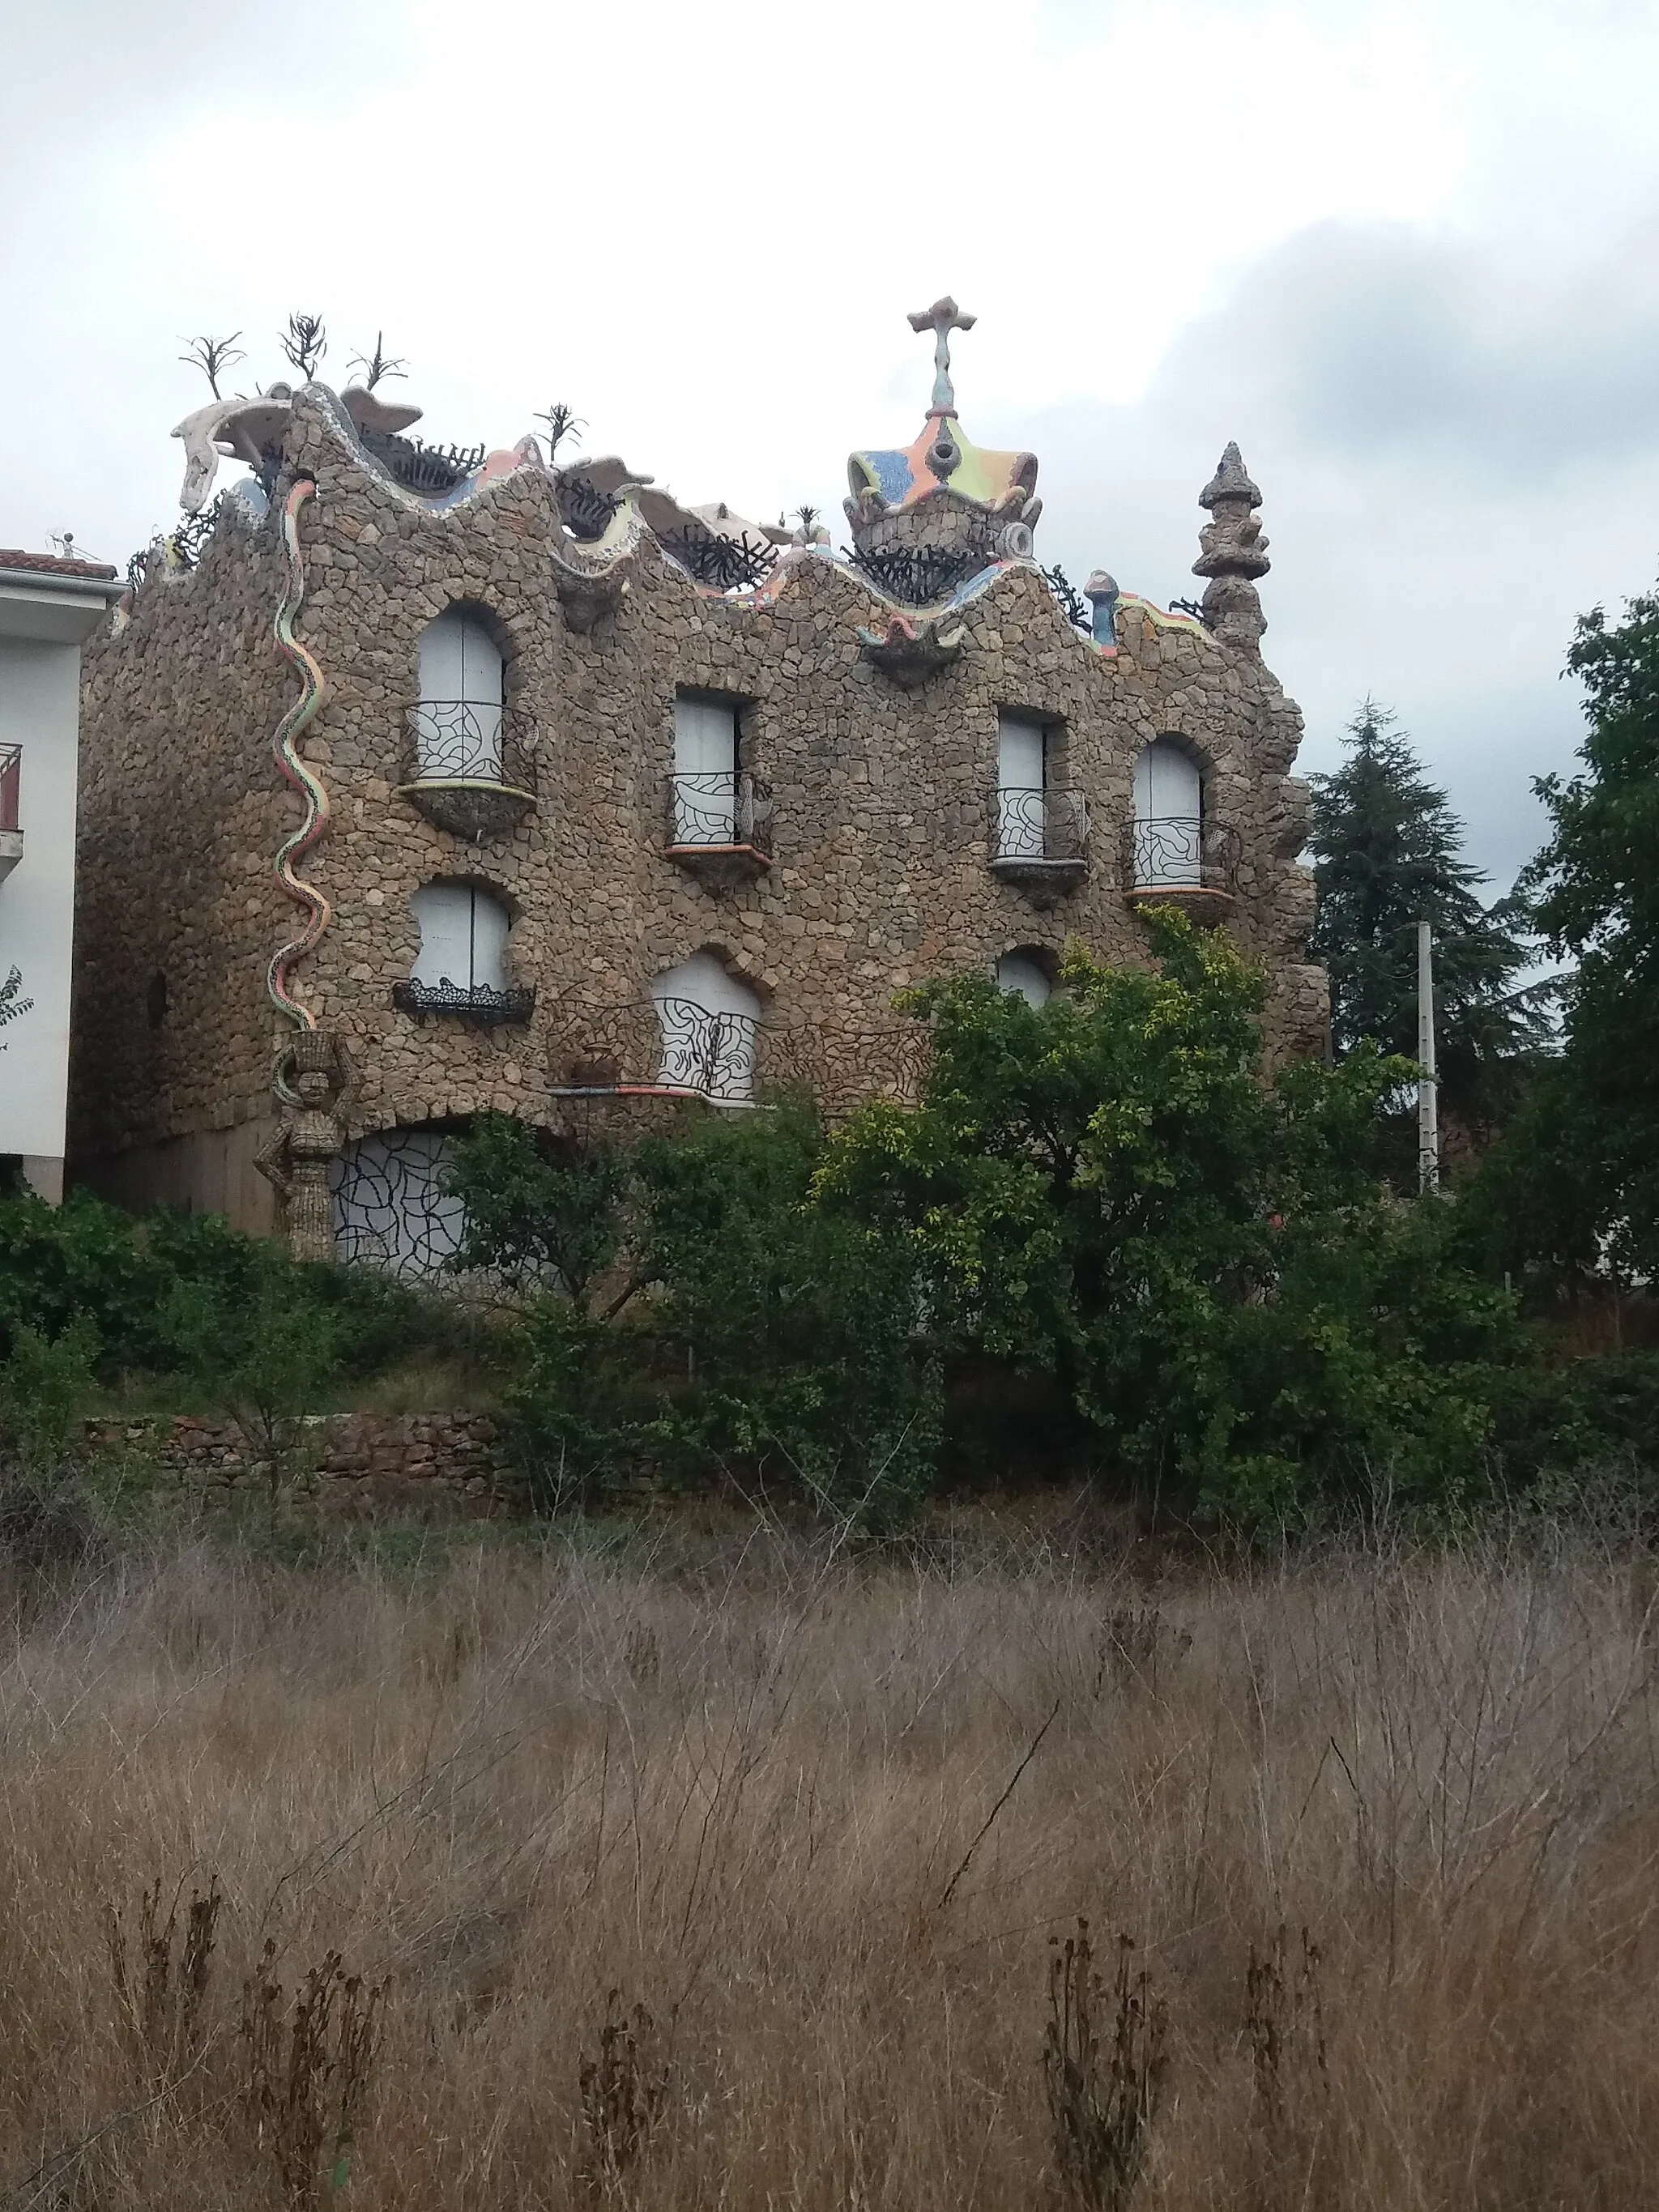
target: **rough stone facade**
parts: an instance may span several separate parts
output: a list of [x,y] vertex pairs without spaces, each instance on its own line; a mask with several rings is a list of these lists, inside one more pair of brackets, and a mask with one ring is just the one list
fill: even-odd
[[[325,695],[297,749],[327,788],[332,821],[300,869],[332,911],[291,984],[309,1016],[346,1043],[355,1068],[350,1134],[441,1122],[493,1107],[553,1126],[586,1094],[653,1079],[651,979],[708,950],[761,1001],[755,1078],[811,1079],[832,1107],[914,1080],[913,1030],[890,1006],[902,987],[1028,948],[1050,960],[1074,937],[1110,961],[1147,957],[1129,858],[1134,762],[1152,738],[1177,735],[1202,767],[1206,820],[1229,840],[1226,883],[1194,902],[1272,968],[1271,1050],[1292,1056],[1323,1048],[1325,977],[1304,960],[1313,887],[1299,863],[1306,793],[1291,775],[1302,723],[1244,628],[1235,643],[1125,593],[1116,603],[1115,650],[1079,633],[1032,560],[1000,559],[951,599],[961,651],[909,689],[874,663],[860,635],[919,617],[825,547],[797,538],[758,589],[725,592],[698,583],[623,507],[600,544],[579,545],[567,526],[563,482],[527,440],[446,501],[407,490],[365,445],[336,395],[315,385],[295,396],[260,502],[230,499],[193,568],[160,556],[87,656],[71,1156],[82,1178],[122,1198],[219,1206],[252,1228],[274,1219],[254,1157],[277,1129],[272,1060],[295,1032],[267,994],[267,963],[300,921],[273,869],[301,805],[272,759],[272,734],[300,688],[271,635],[284,585],[282,501],[296,480],[315,484],[296,520],[304,589],[293,632],[322,671]],[[485,623],[506,664],[506,778],[534,802],[476,838],[440,827],[410,798],[420,637],[429,623],[459,606]],[[528,1018],[483,1028],[447,1013],[418,1019],[393,1003],[421,944],[411,898],[434,880],[485,886],[509,913],[511,981],[535,992]],[[676,696],[687,690],[737,703],[742,767],[763,793],[750,858],[726,871],[667,855]],[[1086,866],[1054,883],[1012,879],[995,860],[1000,708],[1048,724],[1053,775],[1087,800]],[[961,519],[937,490],[941,544]]]

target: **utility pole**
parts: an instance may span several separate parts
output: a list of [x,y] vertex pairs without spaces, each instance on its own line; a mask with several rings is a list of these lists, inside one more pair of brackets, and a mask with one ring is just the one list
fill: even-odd
[[1425,919],[1418,924],[1418,1057],[1422,1071],[1418,1087],[1419,1168],[1420,1190],[1437,1191],[1439,1187],[1439,1141],[1431,925]]

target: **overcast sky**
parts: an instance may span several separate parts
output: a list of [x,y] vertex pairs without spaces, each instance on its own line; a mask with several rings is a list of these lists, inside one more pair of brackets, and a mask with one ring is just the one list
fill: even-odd
[[1540,835],[1529,777],[1570,763],[1580,722],[1560,665],[1576,612],[1650,586],[1659,544],[1659,0],[838,0],[833,8],[417,0],[0,0],[0,542],[44,550],[55,532],[118,562],[174,515],[182,452],[167,430],[208,392],[176,356],[196,331],[245,331],[240,389],[281,373],[275,335],[293,307],[325,313],[333,383],[382,327],[436,440],[510,444],[555,398],[576,406],[590,452],[617,451],[693,503],[716,497],[759,518],[809,500],[838,517],[849,447],[909,441],[927,402],[927,349],[904,316],[949,289],[981,321],[956,347],[957,404],[976,442],[1036,449],[1047,507],[1038,550],[1080,579],[1097,564],[1156,599],[1195,592],[1196,493],[1233,437],[1265,493],[1267,655],[1307,714],[1304,769],[1333,764],[1340,728],[1366,693],[1394,707],[1468,823],[1472,853],[1504,885]]

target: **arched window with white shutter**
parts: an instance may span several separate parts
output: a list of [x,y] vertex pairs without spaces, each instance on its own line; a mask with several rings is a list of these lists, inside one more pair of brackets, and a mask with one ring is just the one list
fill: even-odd
[[1017,947],[1003,954],[996,963],[995,981],[1004,994],[1021,995],[1033,1009],[1042,1006],[1053,994],[1052,957],[1036,948]]
[[419,700],[413,716],[420,776],[424,780],[501,781],[504,662],[495,640],[477,615],[452,606],[427,626],[419,641]]
[[534,991],[514,987],[509,975],[508,941],[513,920],[504,902],[486,888],[467,881],[440,881],[426,883],[413,893],[410,905],[420,932],[420,946],[408,981],[394,987],[394,1002],[416,1017],[453,1012],[484,1025],[527,1019],[534,1004]]
[[649,987],[661,1033],[661,1058],[657,1080],[663,1085],[701,1094],[715,1103],[745,1103],[751,1095],[761,1003],[756,993],[727,969],[712,952],[703,951],[657,976]]

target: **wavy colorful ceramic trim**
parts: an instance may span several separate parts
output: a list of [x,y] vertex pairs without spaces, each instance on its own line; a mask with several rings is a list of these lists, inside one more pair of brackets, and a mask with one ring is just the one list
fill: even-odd
[[276,864],[278,878],[288,895],[309,910],[306,929],[276,951],[268,969],[268,993],[274,1004],[304,1030],[318,1027],[314,1015],[293,997],[288,985],[294,965],[316,945],[331,920],[331,906],[320,891],[296,874],[293,865],[317,843],[332,818],[329,795],[320,779],[297,752],[295,741],[313,719],[326,696],[323,673],[314,658],[294,636],[292,624],[304,598],[305,578],[298,532],[299,511],[316,490],[310,478],[295,482],[283,507],[283,530],[288,566],[284,591],[275,620],[275,637],[279,650],[301,675],[304,692],[281,720],[273,738],[273,756],[283,775],[307,799],[305,819],[280,848]]

